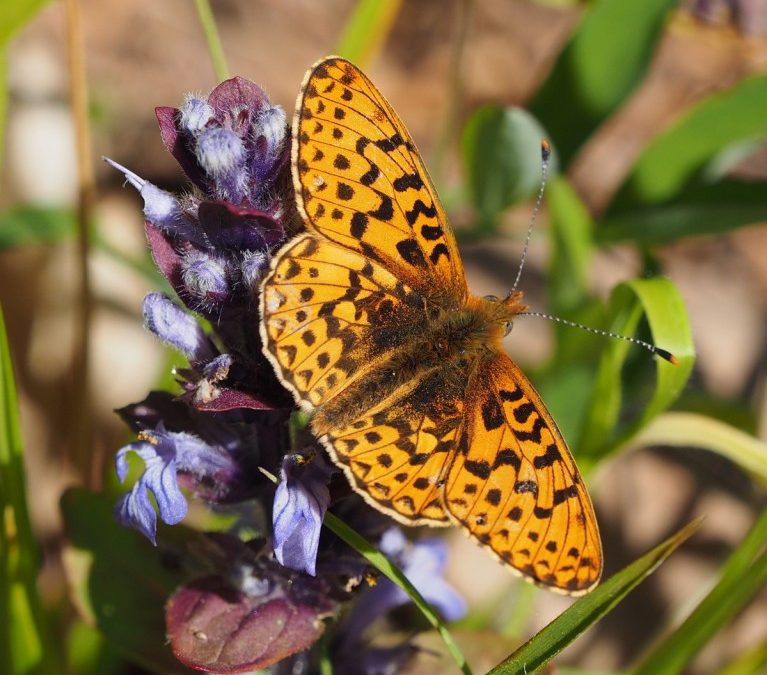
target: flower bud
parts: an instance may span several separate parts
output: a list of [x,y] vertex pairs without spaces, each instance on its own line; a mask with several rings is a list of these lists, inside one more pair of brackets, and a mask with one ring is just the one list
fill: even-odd
[[188,94],[180,110],[180,126],[194,135],[200,132],[214,116],[214,110],[205,100]]
[[230,290],[230,286],[226,266],[223,260],[212,257],[202,252],[192,252],[182,257],[182,279],[188,291],[196,298],[202,300],[205,304],[212,303],[218,303],[226,298]]

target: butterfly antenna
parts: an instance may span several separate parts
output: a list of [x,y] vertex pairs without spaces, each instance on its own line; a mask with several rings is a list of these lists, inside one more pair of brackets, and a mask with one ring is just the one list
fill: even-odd
[[509,295],[510,296],[515,292],[519,283],[527,255],[532,234],[541,206],[546,184],[548,179],[548,172],[551,153],[551,147],[548,140],[543,139],[541,143],[541,160],[542,158],[541,171],[542,177],[539,190],[529,224],[522,254],[515,280]]
[[567,326],[581,329],[585,331],[596,335],[623,340],[641,347],[675,365],[678,364],[678,359],[670,352],[645,341],[635,338],[591,327],[548,314],[540,312],[522,312],[518,316],[530,316],[542,318]]

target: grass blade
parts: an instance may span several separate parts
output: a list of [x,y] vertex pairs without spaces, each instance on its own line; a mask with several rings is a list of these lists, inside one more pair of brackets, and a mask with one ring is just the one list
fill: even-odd
[[621,369],[633,347],[630,343],[620,340],[612,340],[604,352],[591,398],[589,411],[578,446],[579,456],[601,457],[629,440],[654,418],[672,404],[685,386],[693,367],[695,355],[689,323],[681,296],[672,282],[664,278],[630,280],[616,287],[610,302],[610,315],[612,319],[608,330],[630,336],[635,330],[643,312],[646,317],[654,343],[675,355],[679,363],[673,365],[656,357],[656,379],[654,391],[640,416],[616,432],[621,410],[623,395]]
[[661,446],[684,447],[694,447],[711,451],[727,458],[749,473],[767,487],[767,443],[760,440],[724,422],[701,414],[688,412],[668,412],[656,418],[637,436],[630,442],[633,447]]
[[661,641],[640,663],[633,671],[633,675],[672,675],[680,672],[717,631],[727,623],[767,582],[767,552],[764,545],[767,540],[767,510],[758,519],[747,536],[725,563],[718,583],[676,630],[664,637]]
[[632,590],[652,572],[699,527],[700,520],[695,520],[662,543],[605,581],[589,594],[580,599],[502,662],[490,671],[488,675],[527,675],[542,667],[592,625],[611,610]]
[[359,0],[351,15],[348,19],[335,50],[338,55],[348,59],[363,68],[369,65],[372,60],[379,51],[390,31],[401,5],[402,0]]
[[442,638],[449,652],[462,672],[467,675],[471,675],[470,667],[457,644],[446,627],[432,607],[426,602],[418,591],[399,569],[374,546],[333,514],[328,512],[325,516],[324,523],[329,529],[361,555],[385,576],[407,593],[407,594],[429,622],[438,632]]
[[25,473],[23,463],[23,453],[15,384],[2,314],[0,312],[0,511],[3,515],[0,530],[0,643],[0,672],[16,675],[57,672],[56,659],[51,651],[53,642],[49,639],[44,611],[37,591],[37,576],[39,564],[38,548],[31,526],[27,506]]

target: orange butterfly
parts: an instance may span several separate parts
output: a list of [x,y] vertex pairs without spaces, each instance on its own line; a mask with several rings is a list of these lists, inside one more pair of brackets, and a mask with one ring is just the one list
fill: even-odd
[[388,102],[360,70],[342,58],[328,57],[309,69],[299,96],[293,124],[292,170],[298,208],[308,231],[287,243],[277,254],[261,291],[263,350],[303,410],[313,412],[311,427],[356,491],[373,507],[408,525],[444,526],[455,522],[506,565],[533,583],[572,594],[585,593],[599,581],[603,565],[600,537],[590,498],[560,431],[528,379],[502,350],[501,342],[515,315],[525,310],[519,291],[500,301],[469,294],[455,237],[409,133]]

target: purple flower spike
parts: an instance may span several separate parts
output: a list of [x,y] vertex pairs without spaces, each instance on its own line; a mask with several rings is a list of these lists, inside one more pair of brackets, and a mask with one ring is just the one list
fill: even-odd
[[333,470],[320,456],[315,456],[312,461],[299,460],[297,455],[287,455],[283,460],[281,472],[281,481],[276,490],[273,508],[274,550],[277,560],[284,566],[297,571],[304,571],[313,576],[316,575],[315,566],[322,522],[330,500],[328,482]]
[[199,221],[212,246],[237,250],[265,250],[275,245],[283,239],[284,235],[283,227],[267,213],[255,209],[241,208],[226,202],[202,202],[198,209]]
[[147,329],[158,337],[164,342],[174,347],[184,354],[192,364],[208,362],[216,356],[217,352],[211,341],[193,317],[174,303],[166,296],[160,293],[150,293],[145,297],[143,307],[144,322]]
[[135,527],[154,543],[156,536],[156,515],[146,491],[154,492],[161,520],[170,525],[178,523],[185,517],[188,507],[186,499],[179,488],[178,474],[191,477],[196,482],[214,482],[220,484],[234,484],[239,468],[231,454],[221,447],[211,445],[191,433],[167,431],[162,424],[154,431],[142,431],[139,435],[139,440],[120,449],[116,456],[116,472],[121,482],[125,480],[128,468],[126,456],[131,451],[139,455],[145,464],[145,471],[133,487],[117,504],[116,518],[123,526]]

